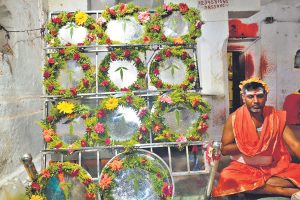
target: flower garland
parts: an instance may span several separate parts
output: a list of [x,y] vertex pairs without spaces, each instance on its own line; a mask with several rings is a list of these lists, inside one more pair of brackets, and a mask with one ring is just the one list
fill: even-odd
[[[45,87],[47,94],[52,95],[61,95],[65,97],[72,97],[77,95],[77,93],[84,93],[93,91],[95,88],[94,81],[95,83],[95,66],[93,66],[90,59],[86,54],[79,52],[79,49],[75,46],[70,46],[63,49],[58,50],[51,54],[51,57],[48,58],[44,66],[43,71],[43,75],[44,79],[43,83]],[[58,80],[57,79],[59,74],[59,70],[64,69],[67,65],[67,61],[72,60],[77,62],[82,68],[84,75],[80,82],[76,87],[66,88],[62,88]]]
[[[184,3],[175,4],[171,3],[169,4],[158,7],[154,15],[151,19],[146,26],[146,34],[144,37],[144,41],[147,37],[148,42],[165,43],[178,44],[178,45],[195,43],[196,38],[201,36],[201,29],[203,22],[200,17],[200,14],[198,10],[194,8],[190,8]],[[163,19],[171,15],[174,11],[179,11],[185,20],[190,24],[188,33],[179,37],[167,37],[164,33],[163,23]]]
[[[208,127],[207,121],[208,117],[208,113],[210,112],[210,107],[206,101],[202,99],[200,95],[196,93],[185,93],[179,90],[176,90],[169,94],[170,95],[165,95],[159,96],[154,106],[156,108],[152,115],[152,132],[155,137],[155,141],[177,142],[196,141],[201,141],[205,138]],[[172,109],[178,106],[183,106],[187,108],[192,111],[196,112],[200,114],[200,116],[189,128],[186,135],[181,134],[176,132],[176,130],[171,130],[171,128],[166,125],[164,121],[164,114],[168,112]]]
[[[112,41],[109,36],[105,32],[107,28],[107,24],[108,24],[110,20],[115,20],[126,19],[126,17],[130,16],[134,17],[136,21],[143,25],[149,21],[150,19],[150,13],[144,9],[131,3],[126,4],[122,3],[121,3],[109,8],[107,7],[102,13],[97,22],[102,28],[102,33],[101,31],[98,43],[103,44],[109,44],[107,45],[122,43],[119,41]],[[129,42],[133,44],[139,43],[143,43],[143,35],[142,37],[131,41]]]
[[[58,123],[61,119],[66,118],[72,120],[80,116],[84,119],[85,119],[91,115],[87,106],[81,104],[63,101],[61,101],[52,107],[50,114],[46,119],[42,120],[39,124],[43,130],[43,136],[44,140],[47,144],[47,147],[50,149],[57,148],[55,149],[63,148],[76,149],[74,148],[86,147],[88,144],[88,139],[86,135],[84,137],[77,140],[72,144],[71,145],[64,143],[61,139],[59,135],[60,134],[56,132],[56,123]],[[71,128],[69,132],[72,132]]]
[[[170,48],[165,48],[158,52],[151,63],[149,71],[151,82],[157,89],[169,89],[174,88],[172,89],[180,88],[184,90],[193,88],[193,83],[194,83],[198,76],[197,71],[196,64],[193,58],[188,54],[186,50],[180,47],[168,47]],[[165,60],[170,59],[170,57],[174,57],[179,59],[183,62],[186,67],[185,70],[186,72],[185,79],[182,83],[178,84],[174,84],[174,85],[163,82],[159,77],[160,72],[160,68],[162,64]],[[174,65],[175,66],[170,66],[168,67],[172,67],[172,71],[178,69],[178,67]]]
[[[119,48],[115,49],[105,57],[102,61],[99,66],[99,71],[98,75],[99,81],[100,86],[106,91],[120,91],[137,90],[142,88],[146,88],[146,78],[147,69],[143,62],[141,60],[139,56],[139,52],[138,50],[130,49],[129,48],[125,49],[126,50]],[[136,68],[138,73],[137,78],[137,80],[127,88],[119,88],[110,80],[108,76],[108,72],[110,68],[110,64],[112,61],[116,61],[119,60],[124,60],[128,61],[133,62]],[[129,70],[125,67],[127,66],[123,67],[122,66],[117,70],[121,73],[120,74],[121,79],[123,79],[123,71],[125,70]]]
[[[116,144],[122,144],[126,146],[130,146],[138,143],[147,142],[149,139],[149,134],[151,121],[149,111],[148,113],[147,105],[144,99],[140,97],[137,97],[130,93],[127,93],[122,96],[118,98],[110,96],[102,100],[96,110],[96,113],[92,116],[86,118],[87,131],[89,130],[88,134],[92,142],[90,145],[103,144],[107,145],[111,145],[111,143]],[[129,141],[111,141],[110,136],[110,130],[106,124],[108,119],[107,116],[120,106],[131,107],[137,112],[137,116],[141,119],[141,123],[138,130],[134,133]]]
[[48,32],[45,36],[45,40],[49,45],[54,47],[61,46],[63,46],[62,45],[58,37],[58,33],[60,29],[61,28],[69,23],[74,25],[71,28],[71,32],[73,32],[75,27],[83,27],[87,29],[88,34],[87,34],[83,43],[75,44],[73,45],[88,45],[95,41],[101,32],[101,28],[91,16],[81,11],[77,11],[75,12],[62,12],[60,13],[56,16],[52,17],[50,22],[48,22],[47,26]]
[[53,161],[47,168],[42,170],[35,181],[32,182],[30,186],[27,187],[27,194],[30,200],[46,200],[46,186],[49,180],[53,177],[57,177],[60,183],[59,184],[65,195],[69,195],[68,194],[68,191],[72,186],[64,180],[65,174],[76,178],[76,180],[84,185],[85,192],[85,200],[92,200],[96,199],[97,193],[97,188],[90,176],[80,165],[68,162],[60,162],[54,163]]
[[[114,199],[112,196],[112,191],[115,186],[116,188],[116,184],[114,180],[119,172],[120,173],[123,169],[125,171],[131,169],[139,169],[147,171],[149,174],[150,179],[152,183],[152,187],[156,193],[162,199],[166,199],[168,200],[172,198],[173,190],[173,185],[167,182],[168,177],[169,173],[168,170],[162,169],[161,165],[158,165],[153,159],[149,159],[148,156],[135,154],[124,154],[128,156],[125,156],[122,160],[119,155],[110,160],[108,164],[104,167],[101,174],[101,178],[99,182],[100,191],[104,199]],[[131,178],[133,179],[146,178],[144,177],[139,177],[138,174]],[[127,180],[130,181],[132,180]]]

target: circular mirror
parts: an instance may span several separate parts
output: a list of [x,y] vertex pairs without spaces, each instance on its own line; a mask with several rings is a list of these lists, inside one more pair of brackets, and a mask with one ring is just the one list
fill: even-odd
[[163,33],[168,37],[177,37],[182,36],[189,33],[189,31],[190,23],[186,20],[185,20],[183,16],[179,11],[176,11],[167,17],[163,18],[163,22],[164,26]]
[[63,69],[62,69],[59,71],[58,80],[61,86],[61,87],[66,88],[77,87],[79,83],[82,79],[84,77],[84,73],[81,66],[76,61],[72,60],[73,61],[69,60],[71,61],[67,61],[66,67]]
[[67,24],[59,29],[58,34],[58,38],[60,41],[62,45],[67,45],[65,44],[69,43],[77,45],[79,43],[84,43],[87,33],[88,35],[88,31],[85,27],[79,26],[78,26],[74,23],[67,23]]

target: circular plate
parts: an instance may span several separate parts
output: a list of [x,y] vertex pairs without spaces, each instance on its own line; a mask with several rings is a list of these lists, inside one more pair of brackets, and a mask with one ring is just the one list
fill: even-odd
[[172,198],[174,194],[174,185],[173,178],[167,165],[160,157],[153,153],[145,150],[135,150],[129,153],[122,153],[112,158],[104,167],[100,176],[101,178],[99,183],[100,189],[104,198],[110,198],[118,200],[126,200],[130,199],[141,200],[156,200],[168,198]]

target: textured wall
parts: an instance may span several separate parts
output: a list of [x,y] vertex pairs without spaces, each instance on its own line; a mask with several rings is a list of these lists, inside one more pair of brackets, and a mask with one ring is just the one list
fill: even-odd
[[[42,82],[41,67],[43,63],[43,43],[39,31],[30,31],[26,32],[21,32],[9,33],[10,39],[7,41],[13,52],[8,52],[1,48],[0,57],[0,122],[1,126],[0,131],[0,184],[11,174],[19,169],[24,171],[19,159],[26,152],[31,153],[33,157],[37,156],[42,147],[41,131],[36,122],[42,118],[42,105],[43,100],[39,97],[42,95]],[[25,30],[39,28],[42,26],[44,20],[43,9],[43,5],[48,1],[36,0],[28,0],[16,1],[2,0],[0,3],[0,8],[6,8],[0,11],[0,16],[3,14],[10,14],[5,17],[0,18],[0,23],[8,30]]]

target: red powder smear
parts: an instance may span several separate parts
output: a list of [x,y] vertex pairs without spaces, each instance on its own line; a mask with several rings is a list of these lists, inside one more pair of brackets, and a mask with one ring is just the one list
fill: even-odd
[[246,46],[240,45],[233,45],[231,44],[227,46],[227,51],[242,51],[245,47]]
[[247,24],[243,23],[239,20],[238,19],[234,19],[229,21],[229,37],[257,37],[258,29],[258,24],[256,23]]
[[253,76],[254,72],[254,62],[252,54],[246,54],[245,57],[245,79],[247,79]]
[[273,68],[272,65],[269,64],[267,57],[265,54],[266,53],[262,53],[261,57],[260,58],[260,69],[262,77],[265,77],[263,76],[271,72]]

